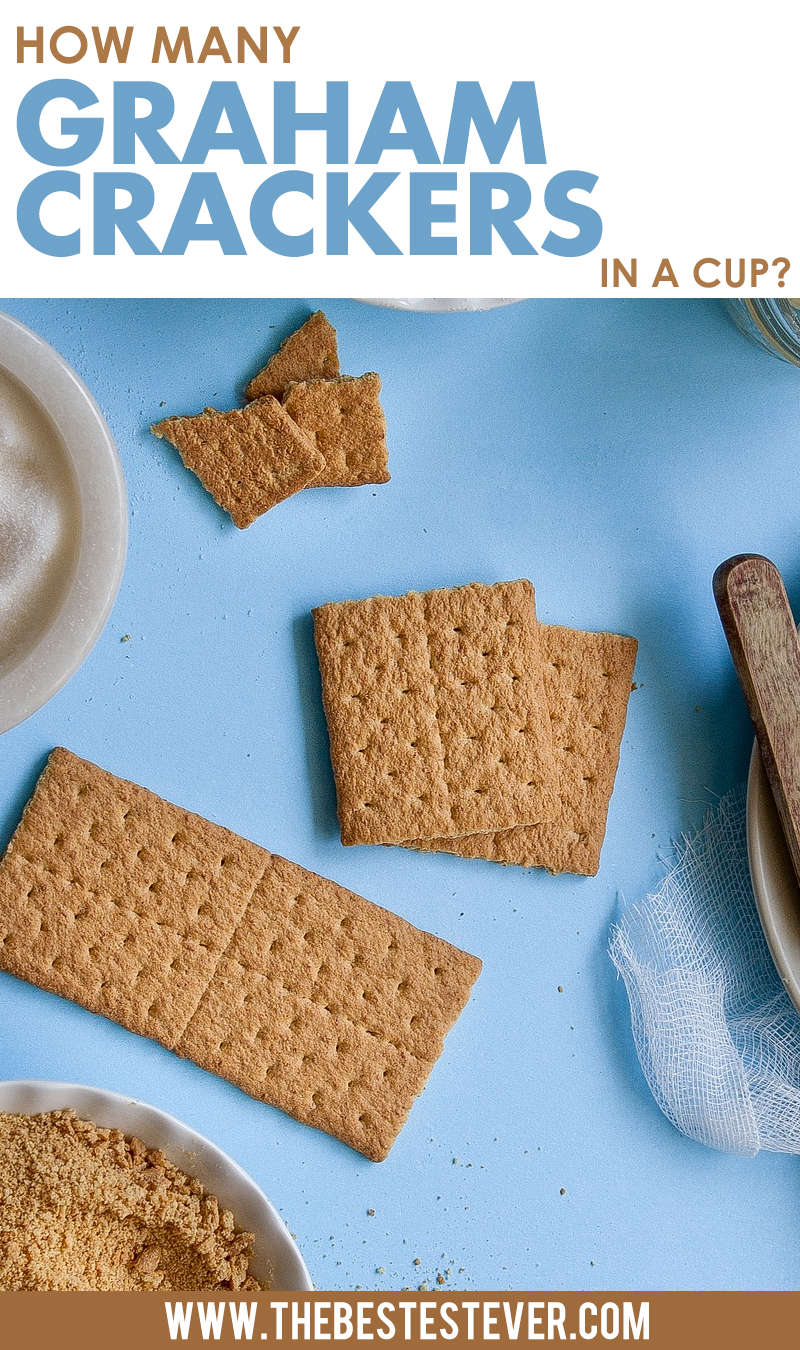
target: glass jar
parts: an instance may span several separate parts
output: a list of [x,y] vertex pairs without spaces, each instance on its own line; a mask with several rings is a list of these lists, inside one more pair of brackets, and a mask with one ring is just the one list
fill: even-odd
[[722,302],[741,331],[754,342],[772,354],[800,367],[800,299],[770,299],[730,299]]

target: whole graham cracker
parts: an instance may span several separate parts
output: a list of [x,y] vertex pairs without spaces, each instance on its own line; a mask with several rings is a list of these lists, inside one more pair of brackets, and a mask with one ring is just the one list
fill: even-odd
[[185,465],[195,473],[220,506],[227,511],[238,528],[244,529],[272,507],[309,484],[324,466],[324,460],[310,437],[303,433],[274,398],[265,396],[244,408],[224,412],[208,409],[198,415],[164,419],[150,428],[155,435],[168,441],[178,449]]
[[284,408],[305,434],[310,435],[326,464],[313,483],[313,487],[352,486],[389,481],[388,456],[385,434],[385,419],[380,402],[381,380],[376,373],[368,373],[359,377],[344,376],[333,380],[309,380],[291,384],[284,397]]
[[550,721],[543,682],[533,586],[525,580],[328,604],[313,611],[343,844],[384,843],[466,834],[556,818],[559,810]]
[[359,896],[58,748],[52,754],[0,865],[0,968],[119,1022],[234,1082],[246,1092],[336,1136],[375,1161],[385,1157],[443,1047],[444,1035],[461,1012],[481,962]]
[[547,700],[550,711],[559,781],[559,816],[546,823],[451,839],[424,840],[408,846],[425,851],[444,851],[462,856],[530,867],[544,867],[553,873],[570,872],[582,875],[597,874],[618,762],[637,650],[636,639],[608,633],[590,633],[563,627],[540,625],[540,640]]
[[336,332],[322,311],[317,311],[308,318],[302,326],[286,338],[278,350],[252,379],[245,390],[248,401],[267,395],[281,398],[287,386],[294,381],[310,379],[329,379],[339,376],[339,367]]

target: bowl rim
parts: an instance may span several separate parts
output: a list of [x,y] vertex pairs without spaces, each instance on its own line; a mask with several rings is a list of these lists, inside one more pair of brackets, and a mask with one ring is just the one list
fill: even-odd
[[414,299],[361,297],[361,302],[371,306],[402,310],[408,312],[434,314],[471,313],[484,312],[518,303],[522,297],[473,299],[438,298],[426,298]]
[[784,987],[795,1007],[800,1011],[800,894],[758,745],[757,739],[753,744],[748,773],[746,803],[746,830],[749,868],[756,905],[767,944]]
[[[228,1154],[210,1139],[169,1112],[134,1097],[91,1085],[42,1079],[0,1080],[0,1111],[28,1114],[71,1107],[79,1115],[107,1128],[118,1128],[128,1135],[137,1134],[151,1147],[161,1148],[167,1157],[195,1177],[233,1211],[237,1224],[256,1233],[254,1257],[260,1278],[278,1265],[290,1275],[290,1281],[271,1284],[270,1291],[310,1291],[314,1288],[309,1271],[297,1245],[276,1208],[249,1174]],[[146,1132],[152,1127],[158,1137],[147,1139]],[[262,1220],[254,1222],[260,1212]]]
[[37,333],[9,314],[0,310],[0,366],[36,400],[54,426],[63,445],[76,484],[80,508],[80,540],[73,574],[63,599],[50,624],[23,657],[0,678],[0,734],[20,724],[50,700],[74,674],[92,649],[107,621],[122,579],[128,542],[128,510],[124,474],[114,439],[94,397],[66,359]]

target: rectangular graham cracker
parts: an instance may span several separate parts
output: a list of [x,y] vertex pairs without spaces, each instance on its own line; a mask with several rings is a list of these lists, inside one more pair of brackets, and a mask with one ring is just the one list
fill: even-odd
[[324,467],[324,460],[311,438],[301,431],[275,398],[265,397],[243,408],[222,413],[210,408],[198,415],[168,418],[151,427],[152,432],[177,448],[186,467],[195,473],[220,506],[227,511],[238,528],[243,529],[275,505],[308,485]]
[[467,834],[557,818],[559,810],[550,721],[543,683],[533,586],[524,580],[322,605],[313,614],[343,844],[384,843]]
[[322,311],[317,311],[308,318],[301,327],[286,338],[278,350],[248,384],[245,395],[249,401],[269,394],[280,399],[289,384],[296,381],[312,379],[330,379],[339,376],[339,365],[336,332]]
[[380,401],[381,381],[378,375],[372,372],[358,377],[343,376],[337,379],[302,381],[289,386],[284,398],[284,407],[304,433],[310,436],[326,463],[312,487],[355,486],[389,481],[385,420]]
[[553,873],[568,872],[589,876],[597,874],[618,762],[637,650],[636,639],[609,633],[590,633],[563,627],[540,625],[540,641],[560,785],[559,817],[547,823],[452,839],[425,840],[408,846],[427,851],[438,851],[527,867],[543,867]]
[[119,1022],[233,1082],[251,1095],[327,1132],[376,1161],[385,1158],[470,992],[481,962],[346,890],[59,748],[50,758],[0,865],[0,968]]

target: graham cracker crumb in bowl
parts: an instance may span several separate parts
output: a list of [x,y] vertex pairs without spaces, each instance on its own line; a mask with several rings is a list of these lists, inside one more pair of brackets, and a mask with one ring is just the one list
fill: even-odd
[[0,1113],[0,1291],[256,1290],[263,1288],[249,1272],[254,1236],[237,1228],[234,1218],[199,1182],[169,1162],[163,1153],[118,1130],[103,1128],[67,1109],[35,1115]]

